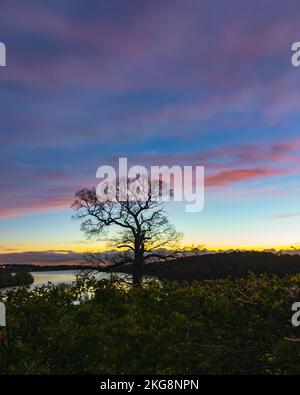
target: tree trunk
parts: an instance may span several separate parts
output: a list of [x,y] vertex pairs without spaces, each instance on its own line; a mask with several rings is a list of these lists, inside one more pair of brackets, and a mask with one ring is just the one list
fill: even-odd
[[143,278],[141,271],[139,267],[134,265],[133,280],[133,285],[135,286],[139,286],[142,282],[142,276]]
[[133,285],[135,285],[136,286],[141,284],[142,283],[143,273],[143,255],[140,250],[136,251],[135,252],[135,256],[133,266],[134,270],[133,271]]

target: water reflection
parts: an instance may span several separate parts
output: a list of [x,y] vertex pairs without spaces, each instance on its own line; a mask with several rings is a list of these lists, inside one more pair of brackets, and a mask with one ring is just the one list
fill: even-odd
[[34,279],[34,283],[29,288],[33,289],[36,287],[40,287],[44,285],[47,285],[49,281],[50,282],[55,285],[61,284],[62,283],[66,284],[70,284],[76,280],[76,275],[78,275],[82,273],[81,271],[65,270],[67,271],[57,271],[37,272],[33,272],[31,273]]
[[[52,270],[54,271],[35,272],[31,272],[34,279],[33,285],[32,283],[29,288],[32,290],[38,287],[40,287],[48,284],[49,282],[55,285],[64,284],[72,284],[76,280],[76,276],[84,273],[85,271],[76,270],[78,271],[70,270],[58,271]],[[95,274],[97,279],[105,279],[110,277],[112,275],[109,273],[99,273]],[[13,289],[18,287],[9,287],[0,289],[0,292],[4,292]],[[118,275],[121,277],[125,277],[124,274],[119,273]]]

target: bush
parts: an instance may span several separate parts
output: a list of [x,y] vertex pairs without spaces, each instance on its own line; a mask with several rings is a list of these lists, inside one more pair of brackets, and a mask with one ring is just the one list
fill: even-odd
[[15,285],[21,285],[19,286],[29,285],[33,283],[34,281],[34,279],[32,275],[28,272],[17,272],[13,277],[14,286]]
[[11,273],[7,270],[0,270],[0,288],[5,287],[7,287],[13,285],[13,277]]
[[[248,278],[237,280],[210,280],[199,283],[153,282],[140,287],[132,288],[117,281],[101,280],[80,281],[67,289],[50,285],[31,292],[23,288],[11,291],[5,297],[8,331],[4,330],[5,341],[0,349],[0,372],[8,374],[292,374],[300,373],[300,348],[297,339],[300,334],[300,329],[291,326],[291,290],[300,286],[300,276],[287,276],[283,278],[249,275]],[[93,297],[86,299],[86,291],[93,289]]]
[[2,288],[14,286],[21,286],[28,285],[32,284],[34,280],[32,275],[28,272],[19,272],[14,275],[12,273],[5,269],[6,270],[0,270],[0,288]]

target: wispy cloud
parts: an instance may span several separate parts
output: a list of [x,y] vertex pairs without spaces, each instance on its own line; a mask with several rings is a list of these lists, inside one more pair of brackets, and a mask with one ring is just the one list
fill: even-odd
[[71,251],[52,250],[50,251],[30,251],[26,252],[14,253],[10,253],[0,254],[0,263],[5,264],[67,264],[76,264],[81,263],[83,258],[82,254]]
[[255,180],[258,178],[260,178],[284,174],[282,171],[273,169],[261,168],[255,168],[253,169],[238,169],[234,170],[222,171],[218,173],[207,178],[206,183],[207,186],[222,186],[227,185],[231,183],[245,181]]
[[300,212],[292,212],[290,213],[285,213],[272,215],[271,218],[275,218],[280,219],[289,218],[300,217]]

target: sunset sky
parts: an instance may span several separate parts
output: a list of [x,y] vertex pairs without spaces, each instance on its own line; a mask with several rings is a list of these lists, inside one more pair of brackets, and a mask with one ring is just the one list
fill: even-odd
[[206,174],[205,207],[201,213],[186,213],[183,204],[173,203],[168,208],[171,221],[185,234],[184,243],[201,245],[208,249],[300,247],[300,134],[300,69],[291,65],[291,44],[300,40],[300,0],[229,0],[225,1],[201,0],[68,0],[36,1],[2,0],[0,6],[0,40],[7,46],[7,67],[0,67],[0,174],[1,184],[0,207],[0,255],[0,261],[23,261],[15,253],[20,252],[42,262],[45,255],[60,261],[62,252],[72,260],[81,251],[106,248],[102,243],[87,242],[77,223],[72,221],[70,206],[78,189],[97,184],[96,171],[100,165],[116,164],[120,156],[128,157],[129,164],[152,165],[204,165]]

